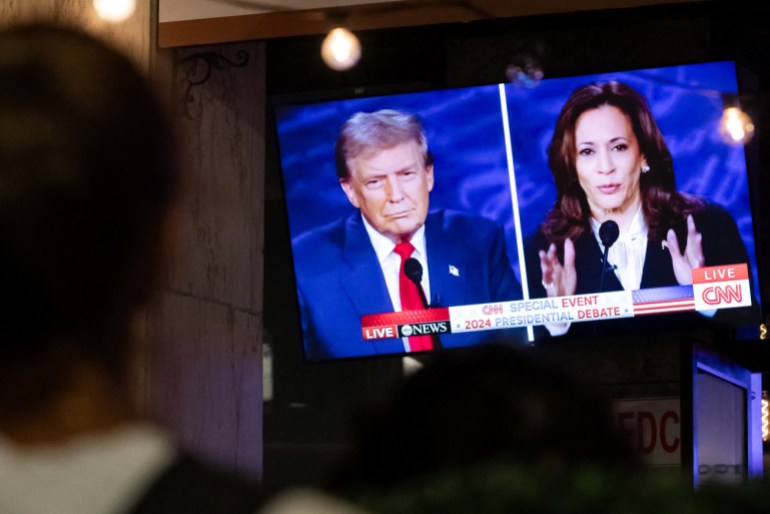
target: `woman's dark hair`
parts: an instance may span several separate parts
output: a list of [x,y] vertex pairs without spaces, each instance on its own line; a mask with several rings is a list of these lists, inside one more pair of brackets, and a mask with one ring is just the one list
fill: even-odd
[[136,310],[156,288],[161,232],[177,181],[171,133],[165,114],[143,74],[126,58],[99,40],[76,30],[37,23],[0,31],[0,294],[2,298],[0,359],[8,366],[37,359],[66,339],[78,354],[120,372],[125,363],[126,341]]
[[628,116],[641,153],[645,158],[650,170],[640,176],[640,189],[642,200],[642,208],[650,240],[664,240],[669,227],[679,231],[683,229],[687,215],[697,212],[703,208],[703,202],[696,198],[677,192],[671,154],[648,105],[642,95],[625,83],[611,81],[586,85],[574,90],[563,107],[556,124],[550,146],[548,159],[557,189],[557,201],[539,228],[549,242],[561,243],[566,238],[574,239],[589,227],[590,210],[585,193],[579,184],[575,165],[576,153],[575,131],[578,119],[585,112],[607,105],[615,107]]

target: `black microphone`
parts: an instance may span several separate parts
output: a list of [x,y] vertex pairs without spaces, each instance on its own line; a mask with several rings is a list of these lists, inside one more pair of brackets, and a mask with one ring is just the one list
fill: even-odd
[[605,251],[614,244],[617,240],[619,236],[619,227],[615,221],[611,220],[607,220],[600,225],[599,232],[599,236],[601,241],[605,248]]
[[607,220],[600,225],[599,232],[599,237],[604,248],[601,277],[600,278],[600,283],[598,292],[603,292],[603,285],[604,277],[607,271],[608,250],[616,242],[619,236],[619,226],[614,220]]
[[[410,257],[404,263],[404,272],[408,279],[415,284],[419,292],[423,304],[426,309],[430,309],[425,293],[421,284],[421,281],[423,273],[423,267],[417,259]],[[431,335],[434,349],[439,349],[443,348],[438,332]]]
[[[608,253],[609,249],[617,240],[619,236],[619,226],[614,220],[607,220],[600,225],[599,232],[599,237],[604,248],[600,281],[598,292],[601,293],[603,290],[604,277],[607,271],[608,259]],[[593,332],[596,336],[597,324],[595,320],[593,327]]]
[[422,266],[418,260],[410,257],[404,263],[404,272],[408,279],[416,285],[420,295],[423,305],[427,309],[429,305],[423,289],[421,285],[421,281],[423,273],[423,269]]

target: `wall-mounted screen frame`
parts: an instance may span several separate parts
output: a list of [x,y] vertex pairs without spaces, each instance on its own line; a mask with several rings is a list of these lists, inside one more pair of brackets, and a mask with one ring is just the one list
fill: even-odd
[[710,482],[737,484],[763,477],[763,445],[761,429],[761,409],[762,387],[761,374],[755,373],[714,353],[696,348],[692,355],[692,431],[692,479],[695,487]]
[[[533,88],[502,84],[341,99],[311,103],[278,103],[275,111],[306,358],[311,361],[411,352],[408,334],[430,332],[443,348],[475,344],[500,329],[523,342],[564,335],[576,337],[652,327],[659,329],[699,324],[722,318],[758,328],[760,299],[746,157],[743,147],[727,145],[718,135],[725,97],[738,94],[738,78],[734,62],[724,61],[639,70],[630,70],[543,80]],[[549,249],[536,235],[560,195],[556,177],[549,169],[548,150],[560,114],[573,91],[588,84],[611,81],[628,85],[646,101],[672,157],[676,190],[704,201],[703,217],[694,216],[698,232],[703,232],[706,271],[694,285],[672,280],[670,269],[650,276],[667,276],[613,296],[609,291],[620,287],[604,287],[599,297],[595,283],[564,297],[547,298],[537,251]],[[350,223],[364,219],[341,187],[334,150],[341,126],[358,112],[371,113],[385,109],[414,114],[421,120],[432,160],[432,182],[428,200],[429,221],[435,213],[465,216],[467,225],[452,225],[452,220],[442,219],[443,229],[431,229],[437,222],[426,221],[426,253],[430,311],[409,319],[393,314],[394,301],[376,264],[377,257],[360,222],[356,226],[369,261],[366,268],[344,251],[343,240],[351,241]],[[461,282],[471,271],[462,268],[469,226],[489,223],[502,229],[505,251],[517,284],[502,297],[478,281],[491,280],[487,268],[495,264],[474,262],[476,284]],[[713,309],[703,303],[705,297],[721,301],[720,308],[734,301],[739,295],[744,309]],[[667,256],[666,240],[660,240],[658,252]],[[680,226],[679,240],[685,248],[687,236]],[[456,293],[478,288],[478,294]],[[746,265],[737,270],[724,264]],[[441,249],[433,246],[442,237]]]

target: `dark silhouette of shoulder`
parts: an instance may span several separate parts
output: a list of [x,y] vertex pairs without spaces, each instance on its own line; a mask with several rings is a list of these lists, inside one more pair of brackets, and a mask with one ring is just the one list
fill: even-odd
[[128,514],[171,514],[175,513],[196,514],[254,514],[262,504],[263,496],[259,487],[235,475],[211,467],[188,455],[182,455],[157,479],[147,492]]

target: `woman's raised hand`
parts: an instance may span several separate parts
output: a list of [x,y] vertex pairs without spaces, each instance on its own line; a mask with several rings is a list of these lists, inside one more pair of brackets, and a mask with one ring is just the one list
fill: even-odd
[[542,280],[542,284],[546,291],[548,297],[564,296],[574,294],[576,289],[577,277],[575,267],[575,252],[574,245],[570,239],[564,240],[564,264],[560,263],[557,254],[557,246],[552,242],[547,251],[539,251]]
[[667,240],[668,248],[672,258],[673,270],[678,283],[681,285],[688,285],[693,283],[692,278],[692,270],[704,266],[705,262],[702,246],[702,235],[698,232],[691,214],[687,216],[687,226],[688,230],[685,251],[681,252],[675,232],[670,228],[667,234]]

